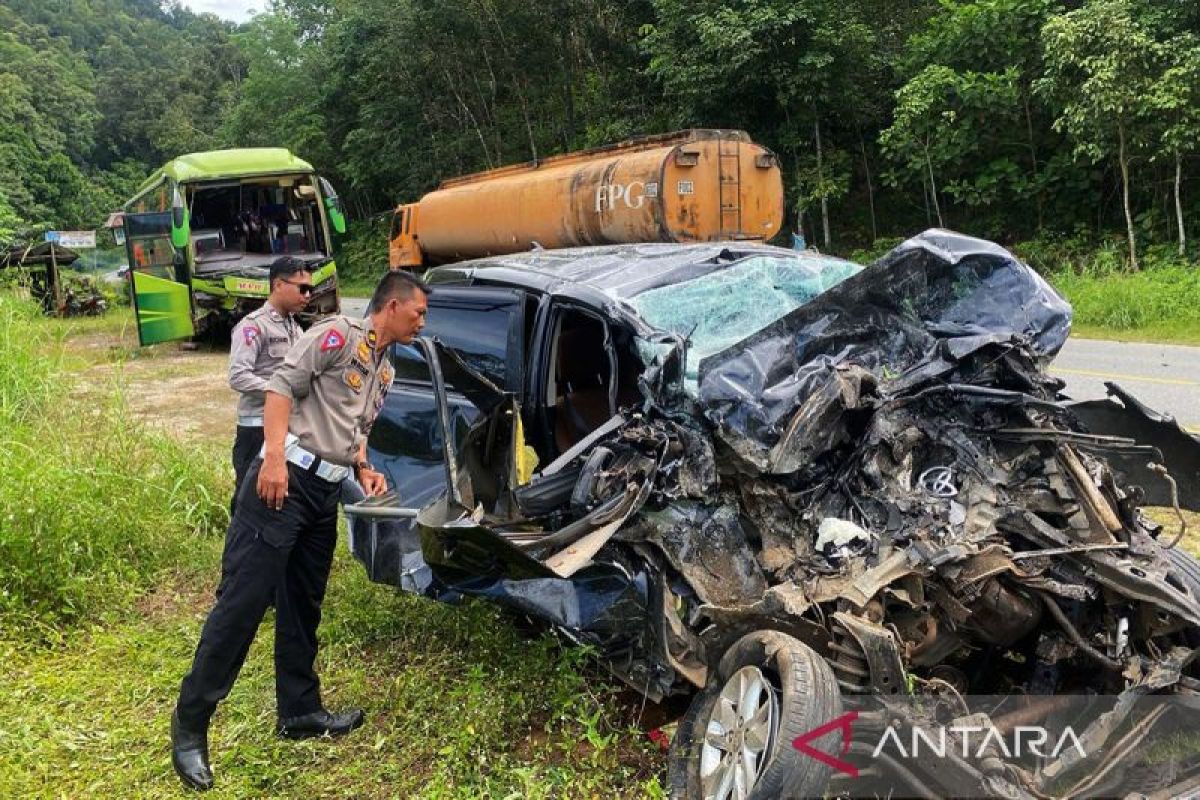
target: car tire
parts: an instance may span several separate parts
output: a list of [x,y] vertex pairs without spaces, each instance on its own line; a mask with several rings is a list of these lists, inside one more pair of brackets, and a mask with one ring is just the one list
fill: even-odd
[[[761,630],[745,636],[728,649],[704,690],[696,695],[686,715],[682,719],[672,742],[668,775],[670,800],[704,800],[744,797],[748,800],[768,800],[823,796],[831,768],[792,747],[793,740],[841,715],[841,695],[827,662],[799,640],[777,631]],[[710,729],[719,736],[722,729],[722,716],[734,715],[733,737],[751,739],[749,728],[737,729],[742,718],[728,700],[737,680],[752,690],[758,675],[771,687],[759,697],[774,704],[766,746],[757,757],[756,774],[745,795],[721,791],[720,778],[731,768],[715,756],[723,750],[707,741]]]
[[[1194,598],[1200,599],[1200,561],[1179,547],[1166,550],[1167,560],[1172,569],[1173,577],[1183,584],[1184,590]],[[1200,629],[1190,628],[1184,631],[1183,638],[1186,644],[1190,647],[1200,646]]]
[[1178,547],[1166,551],[1168,561],[1178,577],[1187,585],[1189,591],[1200,598],[1200,561]]

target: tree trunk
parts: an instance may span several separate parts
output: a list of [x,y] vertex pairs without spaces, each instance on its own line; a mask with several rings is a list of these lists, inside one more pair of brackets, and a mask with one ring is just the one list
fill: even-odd
[[868,198],[872,236],[872,243],[878,239],[876,215],[873,198],[873,187],[871,173],[864,139],[859,127],[858,132],[868,194]]
[[825,251],[831,251],[831,238],[828,211],[828,204],[824,189],[823,154],[819,118],[814,121],[814,128],[818,182],[821,193],[820,198],[823,232],[823,239]]
[[460,93],[454,88],[456,84],[449,72],[443,68],[443,73],[449,86],[459,106],[466,116],[480,143],[485,162],[489,170],[494,166],[484,133],[475,116]]
[[1179,241],[1178,252],[1179,256],[1184,256],[1186,249],[1186,240],[1181,195],[1181,152],[1176,149],[1175,156],[1175,169],[1174,192],[1175,207]]
[[1041,233],[1043,226],[1043,208],[1041,187],[1037,185],[1039,179],[1037,155],[1028,94],[1023,91],[1023,99],[1025,116],[1032,173],[1035,184],[1034,196],[1036,209],[1037,223],[1037,231]]
[[926,225],[932,228],[933,224],[930,209],[928,182],[923,177],[921,183],[923,204],[926,216]]
[[930,192],[939,227],[945,227],[937,195],[937,189],[931,161],[927,145],[925,151],[930,188]]
[[1126,139],[1124,123],[1120,121],[1118,125],[1119,147],[1119,158],[1122,180],[1122,192],[1124,212],[1127,226],[1127,232],[1131,270],[1138,271],[1139,267],[1137,259],[1135,230],[1131,211],[1129,177],[1129,167],[1126,149]]

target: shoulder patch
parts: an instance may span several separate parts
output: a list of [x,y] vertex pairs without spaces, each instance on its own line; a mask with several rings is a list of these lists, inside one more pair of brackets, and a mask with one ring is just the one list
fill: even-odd
[[324,337],[320,349],[323,352],[333,350],[338,350],[345,346],[347,340],[338,330],[334,329],[328,332]]
[[259,329],[253,324],[245,324],[243,327],[243,335],[245,344],[250,345],[260,334]]

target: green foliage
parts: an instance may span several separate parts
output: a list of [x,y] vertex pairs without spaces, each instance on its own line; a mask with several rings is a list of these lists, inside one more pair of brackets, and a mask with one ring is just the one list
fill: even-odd
[[1162,49],[1151,33],[1136,17],[1132,3],[1127,0],[1096,0],[1080,8],[1050,20],[1043,32],[1046,51],[1045,75],[1038,83],[1038,90],[1058,104],[1060,111],[1053,128],[1071,136],[1075,142],[1075,153],[1098,161],[1115,154],[1123,137],[1132,148],[1145,143],[1136,120],[1145,115],[1147,98],[1162,57]]
[[33,303],[0,292],[0,564],[0,625],[55,625],[104,614],[123,605],[122,600],[150,587],[162,571],[185,563],[201,537],[218,531],[228,518],[222,498],[227,489],[224,471],[172,438],[147,430],[131,419],[119,394],[82,397],[75,391],[75,379],[62,356],[62,342],[54,337]]
[[1146,102],[1151,115],[1159,124],[1159,136],[1164,154],[1191,153],[1200,148],[1200,35],[1189,32],[1178,36],[1168,42],[1164,56],[1167,65],[1150,90]]
[[48,228],[94,228],[129,195],[132,171],[142,180],[151,164],[188,151],[223,146],[217,132],[245,67],[229,39],[231,24],[174,7],[165,12],[143,0],[91,0],[81,3],[46,3],[39,0],[8,0],[0,5],[0,174],[4,174],[6,202],[23,223],[16,225],[22,238]]
[[1094,267],[1083,272],[1065,271],[1051,274],[1051,282],[1072,302],[1077,326],[1102,329],[1116,334],[1131,330],[1155,331],[1162,340],[1197,342],[1200,338],[1200,271],[1189,265],[1165,260],[1158,262],[1148,256],[1142,270],[1137,273],[1124,272],[1120,258],[1114,259],[1110,250],[1109,258],[1099,258]]
[[[3,0],[0,20],[0,240],[35,236],[44,227],[95,227],[155,164],[191,149],[282,144],[312,162],[339,186],[351,219],[362,221],[421,195],[448,177],[687,126],[742,128],[778,153],[784,170],[787,218],[803,224],[809,242],[843,253],[936,224],[1007,242],[1086,230],[1095,241],[1122,227],[1146,244],[1178,240],[1200,207],[1195,185],[1200,126],[1200,6],[1168,0],[919,0],[901,4],[870,0],[552,0],[534,4],[512,0],[281,0],[242,26],[149,0],[85,0],[68,4]],[[357,225],[342,255],[343,278],[353,287],[370,284],[386,252],[380,232]]]
[[653,0],[656,20],[642,28],[643,47],[650,55],[647,72],[657,78],[675,110],[670,117],[678,125],[706,125],[750,129],[758,140],[783,151],[791,163],[786,175],[796,185],[790,199],[802,210],[820,202],[838,201],[849,194],[853,174],[850,153],[860,150],[862,129],[873,124],[872,114],[881,107],[883,64],[876,49],[879,32],[870,23],[871,3],[824,0],[750,0],[732,5],[718,0]]
[[10,203],[4,191],[0,188],[0,249],[15,244],[18,238],[21,238],[28,224],[23,220]]
[[342,242],[337,254],[340,285],[344,294],[350,293],[368,296],[388,268],[387,254],[390,219],[388,214],[364,220],[351,222],[346,236]]

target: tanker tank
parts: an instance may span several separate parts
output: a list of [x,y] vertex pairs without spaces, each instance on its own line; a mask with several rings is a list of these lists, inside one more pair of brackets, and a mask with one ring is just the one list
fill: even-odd
[[643,138],[447,180],[419,201],[396,208],[390,237],[389,260],[392,268],[419,268],[466,259],[543,248],[642,242],[692,242],[726,240],[767,240],[778,232],[783,220],[782,178],[777,156],[741,131],[699,129]]

